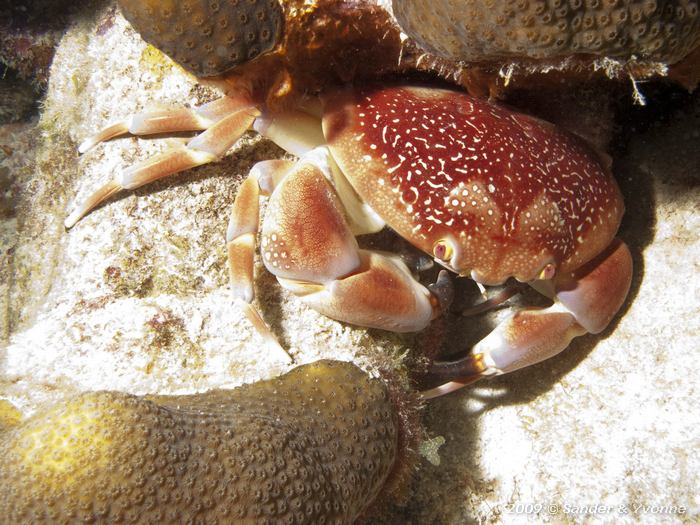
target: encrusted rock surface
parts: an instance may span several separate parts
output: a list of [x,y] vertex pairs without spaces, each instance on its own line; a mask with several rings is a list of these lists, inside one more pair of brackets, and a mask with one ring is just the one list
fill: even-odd
[[[8,209],[2,216],[2,345],[0,352],[0,395],[29,415],[41,404],[87,390],[110,389],[133,393],[182,394],[274,377],[290,367],[267,349],[228,295],[224,240],[228,212],[238,186],[254,162],[283,154],[275,145],[249,134],[220,163],[189,171],[111,200],[66,232],[62,223],[71,206],[124,167],[163,150],[176,139],[116,139],[78,158],[77,143],[105,124],[146,107],[203,103],[216,96],[139,38],[109,3],[94,5],[72,26],[59,45],[51,72],[48,95],[39,122],[1,130],[0,141],[13,155],[0,154],[3,190]],[[686,506],[684,515],[672,509],[663,518],[664,523],[692,523],[700,517],[698,448],[700,436],[696,407],[700,338],[698,269],[700,265],[699,157],[700,103],[698,96],[682,99],[671,116],[645,129],[628,122],[629,142],[615,154],[613,167],[625,194],[627,209],[621,232],[635,256],[635,277],[630,298],[618,320],[600,336],[579,338],[563,355],[537,366],[430,403],[425,410],[425,425],[433,439],[423,447],[431,462],[421,462],[407,498],[371,521],[375,523],[616,523],[659,523],[658,511],[633,505]],[[256,266],[257,305],[299,364],[327,356],[362,363],[382,357],[396,363],[404,351],[415,351],[437,339],[438,329],[415,337],[349,327],[323,317],[282,292],[258,262]],[[482,336],[488,329],[488,319],[456,319]],[[597,503],[613,509],[591,517],[576,508]],[[543,505],[539,507],[509,507],[516,504]],[[649,96],[649,108],[660,102]],[[625,504],[630,513],[617,512]]]
[[[29,81],[38,89],[45,89],[48,80],[49,70],[55,47],[71,17],[76,15],[80,9],[84,9],[88,0],[19,0],[14,2],[4,2],[0,7],[0,64],[14,71],[21,79]],[[3,72],[2,80],[7,75]]]

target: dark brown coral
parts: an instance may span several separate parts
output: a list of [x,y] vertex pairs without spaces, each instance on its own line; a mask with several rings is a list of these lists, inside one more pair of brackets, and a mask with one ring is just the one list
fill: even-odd
[[120,0],[119,4],[125,17],[145,40],[158,48],[192,73],[199,76],[210,76],[220,74],[240,63],[246,62],[272,49],[278,43],[284,23],[282,8],[277,0],[189,0],[180,2],[153,0]]
[[511,58],[547,59],[580,54],[620,59],[626,61],[634,58],[672,64],[682,59],[700,44],[700,16],[698,0],[400,0],[393,0],[394,12],[405,31],[429,50],[443,57],[471,62],[490,61]]

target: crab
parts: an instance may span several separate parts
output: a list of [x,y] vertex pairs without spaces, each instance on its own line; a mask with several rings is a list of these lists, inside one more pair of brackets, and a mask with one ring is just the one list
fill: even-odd
[[[359,247],[356,237],[388,227],[454,274],[472,279],[482,286],[501,285],[511,278],[528,284],[554,302],[548,308],[524,308],[512,314],[455,362],[433,362],[430,372],[441,384],[422,393],[425,398],[446,394],[478,379],[519,369],[560,353],[575,336],[603,331],[624,302],[631,284],[632,260],[628,247],[616,235],[625,207],[606,158],[579,138],[541,120],[466,94],[461,90],[412,82],[358,80],[350,86],[324,72],[325,82],[301,80],[290,73],[304,69],[298,59],[306,54],[285,52],[260,57],[215,80],[224,86],[225,97],[197,108],[144,113],[107,127],[79,146],[82,153],[100,142],[126,133],[141,135],[189,130],[203,130],[183,147],[129,168],[94,193],[65,219],[68,229],[110,195],[220,158],[250,128],[299,158],[295,161],[280,159],[258,162],[241,184],[233,206],[226,237],[232,293],[247,306],[245,312],[264,336],[273,337],[254,308],[254,261],[259,230],[262,262],[285,289],[322,314],[350,324],[399,332],[421,331],[450,307],[451,282],[442,271],[434,285],[424,286],[398,256]],[[260,228],[259,197],[270,199]],[[392,34],[381,39],[385,49],[397,50]],[[344,49],[341,39],[358,37],[339,34],[332,49]],[[271,64],[284,64],[275,75],[265,75]]]

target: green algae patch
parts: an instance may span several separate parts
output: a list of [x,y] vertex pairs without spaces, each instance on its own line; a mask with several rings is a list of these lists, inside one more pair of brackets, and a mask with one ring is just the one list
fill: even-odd
[[156,48],[148,44],[141,54],[139,61],[139,70],[153,74],[153,84],[149,85],[150,89],[157,90],[161,89],[163,76],[172,69],[174,64],[169,58]]

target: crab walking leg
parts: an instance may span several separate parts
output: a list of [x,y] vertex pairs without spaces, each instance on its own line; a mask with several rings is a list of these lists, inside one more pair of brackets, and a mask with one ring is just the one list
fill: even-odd
[[78,148],[79,154],[84,154],[98,144],[116,137],[128,134],[143,136],[155,134],[205,130],[223,118],[240,109],[254,105],[247,97],[226,96],[193,109],[187,108],[182,108],[162,110],[153,110],[135,114],[128,117],[122,121],[111,124],[84,140]]
[[534,364],[553,356],[565,349],[574,337],[588,333],[600,333],[609,323],[624,302],[630,287],[632,274],[632,259],[628,247],[620,239],[615,239],[608,249],[592,261],[572,273],[557,276],[553,281],[555,303],[551,307],[543,309],[524,309],[513,314],[476,345],[467,357],[455,362],[434,363],[431,368],[431,374],[452,380],[422,394],[425,399],[436,397],[460,388],[480,377],[506,373]]
[[293,161],[280,159],[259,162],[251,170],[248,176],[240,186],[232,208],[226,236],[230,282],[234,297],[250,304],[254,299],[253,276],[253,265],[259,221],[259,199],[261,195],[270,196],[274,189],[294,165]]
[[273,350],[290,363],[293,359],[276,338],[252,303],[254,298],[253,275],[254,256],[259,219],[259,196],[269,195],[294,165],[293,161],[278,159],[264,161],[257,163],[239,188],[231,213],[226,235],[230,283],[234,298],[244,303],[243,312],[256,330]]
[[126,189],[134,189],[140,186],[191,168],[218,160],[242,135],[252,124],[260,112],[254,107],[244,107],[223,118],[181,147],[166,152],[124,170],[119,177],[103,186],[75,209],[65,221],[65,227],[69,228],[103,201],[119,191]]

